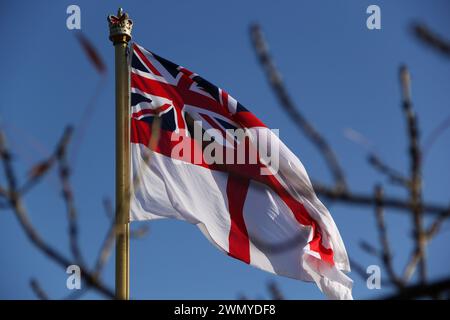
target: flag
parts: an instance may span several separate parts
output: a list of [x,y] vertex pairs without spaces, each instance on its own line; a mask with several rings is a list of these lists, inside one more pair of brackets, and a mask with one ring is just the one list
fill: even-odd
[[313,281],[330,299],[351,299],[352,280],[343,273],[351,271],[346,251],[338,230],[328,210],[317,197],[304,167],[300,161],[279,139],[275,130],[271,130],[251,112],[224,90],[217,87],[198,75],[133,43],[130,68],[131,122],[131,147],[132,185],[130,221],[172,218],[195,224],[212,244],[230,256],[269,272],[305,281]]

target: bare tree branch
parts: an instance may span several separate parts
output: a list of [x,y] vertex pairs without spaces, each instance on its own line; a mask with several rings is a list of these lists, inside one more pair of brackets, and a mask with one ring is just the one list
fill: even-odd
[[250,31],[253,46],[260,63],[266,74],[267,79],[278,99],[281,105],[295,123],[319,151],[324,158],[332,174],[338,189],[346,189],[346,181],[344,173],[339,163],[336,155],[326,140],[304,116],[300,111],[291,98],[283,83],[281,75],[277,69],[268,50],[268,46],[261,29],[259,25],[255,24],[251,26]]
[[[110,226],[107,232],[101,247],[98,255],[92,272],[94,277],[99,278],[111,254],[114,243],[116,232],[116,225],[114,217],[114,210],[111,201],[108,199],[104,199],[103,203],[104,205],[105,212],[107,212],[107,216],[110,217]],[[82,296],[92,287],[87,286],[79,290],[73,292],[66,297],[65,300],[69,300],[78,299]]]
[[[436,218],[435,220],[425,232],[426,238],[426,243],[430,242],[435,235],[439,232],[441,226],[450,216],[450,209],[446,215]],[[421,252],[414,251],[409,261],[404,270],[403,275],[403,281],[406,282],[410,280],[421,257]]]
[[445,278],[447,279],[443,279],[427,284],[421,284],[410,286],[400,290],[400,292],[384,298],[388,300],[401,300],[414,299],[422,297],[433,297],[437,294],[448,291],[450,290],[450,278]]
[[[107,262],[109,257],[111,254],[114,243],[116,232],[116,225],[113,217],[110,222],[110,226],[107,233],[105,237],[97,258],[94,268],[94,275],[99,276]],[[112,208],[111,200],[107,199],[104,202],[105,211],[110,212],[106,215],[114,217],[114,211]]]
[[378,171],[384,175],[386,175],[392,183],[400,185],[404,187],[409,187],[410,183],[409,180],[396,170],[388,166],[388,165],[381,161],[381,160],[376,154],[372,153],[368,155],[368,162]]
[[285,298],[281,290],[276,282],[272,281],[268,283],[268,288],[270,296],[272,300],[284,300]]
[[407,123],[409,143],[410,167],[410,199],[412,207],[414,226],[414,234],[416,245],[415,251],[420,256],[419,266],[419,270],[421,282],[425,284],[427,275],[425,251],[426,249],[426,236],[423,227],[422,193],[421,164],[421,151],[419,141],[419,132],[417,120],[414,110],[413,110],[411,98],[410,74],[406,66],[401,66],[400,71],[400,80],[402,91],[402,104]]
[[380,251],[371,244],[364,240],[361,240],[359,243],[360,248],[368,254],[376,257],[380,257],[382,256],[382,252],[381,254]]
[[439,231],[443,223],[449,218],[450,218],[450,210],[449,210],[446,215],[444,215],[435,219],[435,220],[431,225],[426,232],[426,235],[427,241],[431,240]]
[[[356,192],[338,190],[334,188],[326,186],[315,181],[313,183],[315,192],[319,195],[329,200],[337,201],[344,204],[373,207],[376,203],[376,200],[373,194],[356,193]],[[409,214],[413,207],[410,201],[392,197],[385,196],[382,201],[383,207],[402,211]],[[450,209],[450,207],[431,203],[423,203],[422,206],[423,212],[432,216],[441,217],[447,216]]]
[[429,152],[434,144],[443,133],[449,128],[450,128],[450,115],[449,115],[441,122],[434,128],[425,140],[424,145],[424,153],[423,157],[425,158],[425,157]]
[[140,239],[148,235],[149,231],[149,227],[148,225],[144,225],[140,227],[132,230],[130,232],[130,238],[136,239]]
[[382,260],[387,271],[390,281],[399,288],[403,287],[403,284],[396,274],[393,266],[392,255],[388,238],[387,230],[384,218],[384,212],[382,204],[383,190],[380,186],[375,186],[375,194],[377,201],[375,208],[375,212],[378,232],[381,245],[382,249]]
[[42,288],[39,283],[37,279],[32,278],[30,281],[30,286],[37,297],[41,300],[49,300],[49,296],[47,294]]
[[56,158],[55,155],[51,155],[48,159],[45,160],[40,162],[31,168],[31,169],[28,175],[28,179],[24,184],[24,185],[19,188],[19,194],[20,192],[23,196],[24,195],[43,179],[53,166],[55,162]]
[[413,27],[413,31],[416,37],[424,43],[433,49],[439,52],[448,57],[450,57],[450,42],[441,38],[441,37],[429,29],[426,25],[422,24],[414,24]]
[[64,133],[56,152],[56,156],[58,163],[59,175],[62,186],[62,193],[66,207],[69,226],[69,238],[71,251],[75,260],[78,265],[85,265],[78,242],[78,232],[77,214],[76,212],[73,194],[69,179],[70,171],[67,161],[67,150],[73,131],[73,127],[68,127]]
[[[0,131],[0,158],[2,161],[4,171],[8,186],[8,200],[10,208],[12,209],[26,235],[34,246],[35,246],[49,258],[56,263],[65,269],[70,265],[74,263],[73,262],[60,253],[46,242],[43,239],[34,227],[29,219],[27,211],[22,201],[22,197],[18,190],[17,185],[18,185],[11,159],[10,151],[7,148],[6,139],[3,131]],[[81,271],[85,280],[88,284],[107,297],[111,298],[115,298],[113,291],[97,280],[84,266],[80,266]],[[66,135],[65,133],[63,140]]]

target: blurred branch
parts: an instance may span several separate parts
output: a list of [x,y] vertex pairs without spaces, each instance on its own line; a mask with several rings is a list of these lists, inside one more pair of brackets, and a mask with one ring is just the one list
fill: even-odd
[[303,132],[306,136],[316,147],[324,158],[334,178],[337,188],[338,189],[346,190],[346,179],[335,153],[325,139],[303,115],[293,101],[283,83],[280,72],[277,69],[268,50],[268,46],[261,29],[259,25],[255,24],[251,26],[250,31],[253,47],[261,65],[265,71],[267,79],[279,101],[281,105],[293,121]]
[[361,279],[365,280],[367,279],[367,275],[366,270],[363,266],[353,259],[351,258],[349,258],[350,264],[352,267],[352,273],[354,273],[358,274],[361,278]]
[[[33,245],[36,247],[50,259],[65,269],[69,266],[73,264],[73,262],[44,241],[42,237],[33,226],[30,220],[26,209],[22,201],[22,195],[19,191],[15,172],[12,163],[11,155],[7,147],[6,140],[4,133],[0,130],[0,156],[8,186],[7,197],[10,208],[12,209],[26,235]],[[97,280],[97,278],[90,272],[84,266],[80,265],[81,272],[83,275],[84,279],[88,284],[107,297],[111,298],[115,298],[113,291]],[[66,130],[61,141],[58,145],[61,146],[70,136],[70,130]]]
[[[410,75],[408,70],[404,65],[400,69],[400,80],[402,95],[402,107],[407,126],[407,130],[409,162],[409,174],[406,176],[385,163],[374,153],[370,152],[368,159],[369,164],[380,173],[389,178],[390,182],[405,187],[409,194],[407,200],[384,195],[380,186],[376,187],[374,194],[368,194],[351,191],[347,188],[346,179],[334,153],[322,136],[299,111],[288,93],[286,88],[268,50],[268,46],[259,25],[253,25],[250,30],[252,43],[258,59],[265,72],[266,77],[282,106],[296,124],[316,147],[324,158],[335,180],[335,185],[329,186],[316,181],[313,182],[314,189],[318,196],[341,204],[370,207],[375,209],[376,221],[381,250],[377,250],[374,246],[365,241],[360,242],[362,249],[367,252],[380,258],[389,276],[389,281],[384,285],[395,285],[398,291],[398,295],[394,295],[389,298],[415,298],[423,296],[430,296],[436,299],[441,291],[450,290],[450,284],[449,279],[427,284],[426,256],[425,251],[427,243],[438,233],[442,225],[450,216],[450,207],[423,201],[422,190],[422,152],[417,118],[412,105],[411,96]],[[414,235],[414,251],[402,277],[397,276],[394,268],[393,259],[384,214],[384,209],[395,209],[411,215],[413,219]],[[422,25],[416,25],[414,31],[417,37],[430,46],[450,57],[450,42],[445,41]],[[424,146],[429,148],[441,133],[449,127],[449,120],[445,119],[432,133]],[[420,275],[420,285],[405,287],[418,264]],[[352,269],[364,279],[368,277],[365,268],[351,259]],[[436,218],[426,231],[423,224],[424,213]],[[352,132],[350,138],[365,146],[369,144],[365,138]],[[300,240],[294,239],[286,243],[290,247]]]
[[69,238],[71,251],[75,260],[78,265],[84,265],[84,261],[78,243],[78,230],[77,215],[75,207],[73,194],[69,179],[70,171],[67,161],[67,151],[69,142],[73,132],[73,128],[68,126],[59,144],[56,149],[56,156],[58,163],[59,171],[59,175],[62,187],[62,193],[66,207],[69,226]]
[[[51,260],[65,269],[70,265],[76,264],[80,267],[85,285],[82,290],[75,291],[67,297],[72,298],[79,297],[91,287],[108,298],[115,298],[114,292],[105,286],[100,280],[100,275],[111,253],[116,233],[114,219],[111,219],[111,225],[106,235],[92,271],[87,268],[82,256],[78,240],[79,233],[76,208],[72,188],[70,182],[70,175],[71,169],[67,158],[69,143],[73,135],[73,127],[67,127],[55,150],[48,158],[32,167],[24,184],[20,187],[13,167],[11,154],[7,146],[4,132],[0,130],[0,155],[7,182],[7,189],[0,188],[0,195],[5,202],[0,205],[12,209],[26,235],[33,245]],[[54,165],[57,165],[59,177],[61,183],[62,193],[67,212],[70,248],[73,259],[68,258],[46,242],[32,225],[22,199],[24,195],[41,181]],[[92,114],[92,108],[101,90],[106,82],[106,66],[94,46],[80,31],[75,35],[83,50],[96,69],[102,76],[93,96],[84,110],[76,139],[74,156],[76,156],[77,147],[81,141],[89,119]],[[37,279],[31,279],[30,286],[39,299],[49,299],[47,295],[40,285]],[[145,234],[145,230],[136,230],[137,235]],[[110,203],[109,210],[106,206],[109,202],[105,202],[105,210],[112,211]],[[111,218],[115,213],[108,212]]]
[[148,235],[149,230],[149,226],[148,225],[144,225],[140,227],[132,230],[130,232],[130,238],[136,239],[140,239]]
[[425,140],[424,145],[424,153],[423,157],[425,157],[429,152],[431,148],[441,135],[449,128],[450,128],[450,115],[449,115],[441,122],[434,128]]
[[372,245],[366,241],[362,240],[359,243],[360,248],[364,251],[370,255],[377,257],[381,257],[382,256],[382,252],[381,254],[378,249],[377,249]]
[[407,287],[401,290],[397,293],[393,295],[387,297],[384,299],[391,300],[399,300],[414,299],[422,297],[433,297],[437,294],[450,290],[450,278],[445,278],[447,279],[443,279],[427,284],[420,284],[412,286]]
[[[110,226],[108,230],[104,239],[98,255],[92,272],[94,277],[99,278],[104,268],[105,267],[113,249],[116,232],[116,226],[114,216],[114,210],[111,203],[110,199],[104,199],[103,203],[105,211],[108,217],[111,217],[110,222]],[[79,298],[86,293],[90,286],[86,286],[79,290],[74,291],[65,298],[70,300]]]
[[37,280],[37,279],[32,278],[30,281],[30,286],[37,297],[41,300],[49,300],[49,296],[47,294],[42,288]]
[[75,35],[78,41],[89,60],[99,73],[106,73],[107,70],[106,65],[95,47],[89,39],[80,31],[75,33]]
[[[432,239],[439,231],[442,225],[450,216],[450,209],[446,215],[436,218],[435,220],[425,232],[426,238],[426,243],[432,240]],[[413,274],[417,265],[421,258],[421,252],[414,251],[412,255],[408,264],[407,264],[403,273],[403,281],[405,282],[409,281]]]
[[237,300],[249,300],[249,299],[245,294],[241,293],[240,293],[237,298]]
[[431,225],[426,232],[426,235],[427,241],[431,240],[439,231],[442,225],[446,220],[446,219],[450,218],[450,210],[448,210],[447,214],[437,218],[435,220]]
[[382,256],[381,256],[384,266],[387,271],[390,281],[399,288],[403,287],[402,281],[398,278],[396,274],[393,266],[392,255],[388,239],[387,230],[384,218],[384,212],[382,204],[383,194],[383,189],[379,186],[375,186],[375,195],[377,202],[375,208],[375,212],[378,232],[382,250]]
[[429,29],[426,25],[422,24],[414,24],[413,27],[413,31],[416,37],[422,42],[427,45],[431,48],[439,52],[448,57],[450,57],[450,42],[447,40],[445,40],[435,33]]
[[[367,206],[373,207],[376,203],[376,199],[373,194],[356,193],[356,192],[338,190],[334,188],[323,185],[315,181],[313,184],[315,192],[319,195],[329,200],[333,200],[345,204]],[[384,196],[381,202],[383,207],[393,209],[409,212],[412,210],[413,206],[408,200]],[[423,203],[422,206],[423,212],[436,217],[448,217],[448,212],[450,211],[450,207],[440,205],[431,203]]]
[[400,82],[402,90],[402,101],[403,109],[407,124],[409,143],[410,167],[410,200],[412,208],[414,227],[415,249],[416,253],[419,257],[419,269],[420,279],[422,283],[426,282],[427,273],[425,252],[426,248],[426,235],[423,228],[422,192],[421,167],[421,151],[419,141],[419,130],[416,115],[412,107],[411,94],[411,84],[410,74],[406,66],[401,66],[400,71]]
[[[93,271],[93,275],[97,278],[99,278],[111,255],[115,242],[114,242],[116,234],[117,234],[115,221],[114,217],[115,213],[110,199],[105,198],[103,202],[104,207],[106,214],[110,219],[110,226],[101,247],[94,266]],[[147,235],[148,231],[148,226],[144,226],[131,232],[130,237],[132,239],[137,239]],[[69,294],[65,299],[77,299],[84,295],[90,287],[88,286]]]
[[24,195],[37,184],[41,181],[44,176],[48,173],[53,166],[55,162],[56,158],[55,155],[51,155],[48,159],[45,160],[40,162],[31,168],[31,169],[28,174],[28,179],[24,184],[24,185],[19,188],[19,192],[23,195]]
[[[110,226],[104,240],[99,253],[97,259],[96,263],[94,267],[94,275],[99,276],[107,262],[109,257],[111,254],[114,243],[115,236],[116,232],[115,227],[116,225],[113,217],[110,222]],[[106,212],[110,212],[106,215],[114,217],[114,211],[112,208],[111,200],[107,199],[104,202],[104,207]]]
[[75,135],[72,147],[73,152],[71,158],[72,168],[75,168],[77,159],[81,145],[89,124],[94,113],[94,109],[97,101],[107,82],[107,67],[98,51],[90,40],[80,31],[75,33],[75,36],[88,59],[92,64],[100,75],[101,76],[97,85],[87,104],[84,108],[82,113],[81,118],[76,127],[77,131]]
[[[282,106],[299,127],[303,130],[308,137],[317,147],[326,160],[328,165],[334,176],[336,181],[336,187],[329,187],[319,183],[314,183],[314,189],[317,194],[331,200],[337,201],[348,204],[359,205],[374,206],[376,202],[375,196],[368,194],[354,193],[347,190],[344,174],[339,165],[336,156],[326,141],[320,134],[306,119],[298,110],[288,94],[280,75],[273,62],[268,50],[268,46],[258,24],[251,27],[251,35],[255,51],[261,64],[266,72],[266,75],[272,88],[280,101]],[[381,172],[389,177],[393,181],[406,186],[410,184],[409,180],[380,161],[379,158],[372,154],[369,158],[369,162]],[[384,197],[382,201],[382,205],[387,208],[399,209],[406,211],[410,211],[417,207],[416,203],[412,203],[408,200],[404,200],[390,197]],[[424,212],[439,216],[445,216],[449,208],[434,204],[423,203],[421,206]],[[417,191],[416,186],[413,190]],[[413,133],[416,135],[417,131]]]
[[[155,116],[151,127],[152,132],[151,137],[148,143],[148,147],[150,150],[154,150],[159,141],[160,133],[162,122],[161,118],[159,116]],[[138,190],[141,186],[141,178],[142,174],[135,174],[132,182],[132,186],[133,190]],[[147,152],[143,154],[143,158],[140,160],[141,164],[149,164],[151,159],[151,153]],[[185,115],[187,121],[192,120],[188,114]]]
[[[356,273],[362,280],[366,281],[368,276],[368,275],[365,268],[360,264],[353,259],[351,258],[349,258],[350,262],[350,264],[352,267],[352,272]],[[386,282],[383,277],[381,280],[381,284],[383,287],[386,286],[392,286],[392,283]]]
[[278,285],[275,281],[272,281],[268,283],[268,288],[270,296],[272,300],[284,300],[285,298],[281,290]]
[[381,160],[376,154],[372,153],[368,155],[368,162],[378,171],[384,175],[388,177],[391,182],[405,187],[408,187],[410,184],[409,180],[400,173],[383,162]]

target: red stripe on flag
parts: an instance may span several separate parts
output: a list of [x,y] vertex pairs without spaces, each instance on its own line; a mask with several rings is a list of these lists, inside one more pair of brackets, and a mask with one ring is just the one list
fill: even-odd
[[134,88],[148,94],[157,96],[172,100],[175,105],[181,108],[184,104],[183,100],[179,94],[173,86],[154,80],[146,78],[134,73],[131,73],[131,88]]
[[[180,133],[172,132],[159,128],[157,139],[154,144],[150,143],[154,133],[153,130],[153,124],[149,124],[144,121],[132,118],[131,122],[130,139],[131,143],[142,144],[153,151],[168,157],[210,169],[212,170],[210,166],[204,161],[203,156],[199,159],[196,159],[194,155],[197,154],[202,154],[201,147],[198,142],[189,137],[185,134],[184,130],[180,130]],[[181,151],[181,153],[187,152],[185,154],[181,154],[173,150],[181,143],[187,148]]]
[[243,209],[249,185],[249,180],[241,177],[230,174],[227,183],[227,190],[228,204],[231,221],[231,224],[229,236],[229,255],[247,263],[248,265],[250,262],[250,244],[246,227],[243,215]]
[[293,197],[280,183],[274,176],[267,175],[267,180],[266,185],[270,186],[290,209],[292,212],[295,218],[301,225],[308,226],[312,227],[312,239],[309,243],[310,247],[310,250],[315,252],[319,254],[322,260],[334,265],[334,254],[332,248],[327,248],[323,245],[322,240],[322,231],[316,220],[313,219],[303,204]]
[[226,109],[227,110],[229,111],[228,100],[228,95],[222,88],[221,91],[222,104]]
[[179,69],[179,71],[188,76],[189,78],[192,74],[193,76],[193,74],[194,73],[189,70],[185,68],[180,66]]
[[[211,170],[216,170],[229,173],[230,175],[227,187],[227,194],[231,219],[231,226],[229,238],[229,255],[248,263],[249,259],[249,245],[247,232],[242,214],[243,203],[246,197],[249,179],[257,181],[269,187],[279,196],[292,212],[295,218],[301,225],[312,227],[312,238],[309,244],[311,250],[318,253],[322,260],[334,266],[334,254],[332,248],[326,248],[322,242],[322,231],[316,220],[312,217],[302,203],[293,197],[280,183],[274,175],[260,175],[260,169],[265,166],[259,162],[256,164],[212,164],[208,165],[204,160],[200,163],[194,163],[193,158],[187,159],[183,157],[178,157],[172,153],[172,149],[178,144],[178,140],[173,141],[170,136],[172,133],[161,130],[161,135],[157,147],[154,151],[165,155],[174,158],[207,168]],[[131,142],[145,144],[148,148],[151,135],[151,128],[144,122],[132,118],[132,123]],[[191,156],[196,152],[202,152],[199,150],[194,151],[194,148],[200,148],[195,141],[188,137],[181,137],[179,138],[188,139],[191,148]],[[247,147],[251,147],[247,142]]]

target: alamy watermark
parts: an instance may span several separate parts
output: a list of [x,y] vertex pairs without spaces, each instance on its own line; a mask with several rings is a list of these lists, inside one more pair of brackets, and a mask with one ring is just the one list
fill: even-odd
[[66,273],[70,275],[67,277],[66,283],[66,287],[70,290],[80,290],[81,288],[81,270],[79,266],[77,265],[71,265],[67,267],[66,272]]
[[366,12],[368,14],[370,14],[367,19],[366,21],[366,25],[369,30],[380,30],[381,28],[381,10],[379,6],[377,5],[371,5],[367,7]]
[[366,281],[366,285],[369,290],[377,289],[381,289],[381,268],[377,265],[369,265],[366,270],[366,272],[369,276]]
[[79,6],[77,5],[72,4],[67,7],[66,12],[69,15],[66,20],[66,27],[70,30],[80,30],[81,28],[81,10]]
[[171,151],[171,157],[177,159],[200,165],[204,164],[211,165],[259,165],[261,175],[272,175],[277,173],[279,168],[279,157],[280,149],[279,130],[262,128],[254,129],[241,129],[243,128],[221,130],[213,128],[203,130],[201,121],[194,121],[193,137],[188,130],[182,129],[175,131],[171,134],[171,141],[174,145]]

